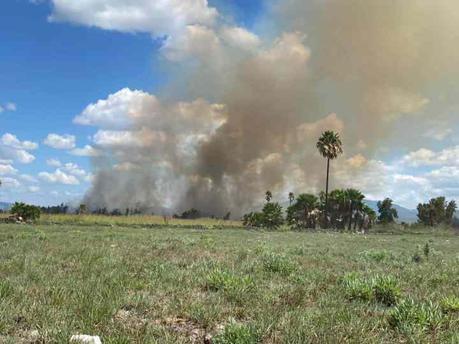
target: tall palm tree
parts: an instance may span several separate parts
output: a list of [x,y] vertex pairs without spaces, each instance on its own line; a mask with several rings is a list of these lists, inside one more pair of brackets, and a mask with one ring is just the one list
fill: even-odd
[[325,218],[325,223],[328,227],[327,215],[328,209],[328,198],[329,178],[330,160],[336,159],[339,155],[343,153],[342,144],[339,134],[332,131],[324,131],[318,141],[316,146],[322,156],[327,159],[327,171],[326,180],[325,203],[325,212],[324,210]]

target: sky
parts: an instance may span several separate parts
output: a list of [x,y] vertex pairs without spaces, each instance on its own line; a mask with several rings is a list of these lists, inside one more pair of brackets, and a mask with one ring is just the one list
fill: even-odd
[[[353,0],[343,9],[339,2],[255,0],[168,0],[160,2],[149,0],[89,0],[79,3],[69,0],[6,0],[1,3],[0,14],[0,201],[22,201],[43,205],[71,202],[121,207],[140,204],[153,209],[183,209],[195,203],[223,211],[222,205],[254,204],[254,197],[240,197],[242,189],[255,194],[270,187],[279,200],[290,192],[319,192],[323,187],[323,166],[313,144],[322,130],[333,129],[342,132],[345,154],[332,163],[332,186],[360,188],[371,199],[390,197],[403,206],[414,209],[418,203],[440,195],[459,200],[459,107],[457,85],[459,70],[456,66],[459,8],[452,0],[437,4],[409,0],[403,5],[386,6],[375,0],[365,2]],[[288,139],[287,132],[308,138]],[[361,12],[371,19],[362,19]],[[130,185],[134,179],[139,187]]]

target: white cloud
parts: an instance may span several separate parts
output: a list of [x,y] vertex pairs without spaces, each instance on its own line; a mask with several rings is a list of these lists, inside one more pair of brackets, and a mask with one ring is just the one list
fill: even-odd
[[17,109],[17,107],[15,103],[9,102],[10,103],[6,103],[4,109],[5,107],[6,111],[16,111]]
[[81,114],[74,118],[74,123],[84,125],[98,126],[108,129],[124,129],[128,127],[132,124],[132,120],[140,113],[145,112],[146,109],[153,109],[157,107],[157,101],[156,97],[142,91],[136,90],[131,90],[127,87],[117,92],[109,95],[106,99],[99,100],[95,103],[88,105]]
[[131,147],[135,146],[140,147],[145,145],[141,137],[134,132],[130,131],[118,131],[100,130],[94,135],[93,140],[96,145],[107,147],[112,146],[118,146]]
[[186,25],[195,24],[211,25],[219,14],[215,9],[208,6],[207,0],[163,0],[159,1],[143,0],[87,0],[83,1],[65,0],[52,0],[54,10],[49,18],[52,21],[68,21],[88,26],[92,26],[108,30],[113,30],[125,32],[148,32],[156,36],[173,35],[180,33]]
[[58,149],[71,149],[75,148],[76,144],[75,145],[76,140],[75,136],[66,134],[67,135],[59,135],[54,133],[50,133],[45,139],[43,143],[53,148]]
[[35,193],[40,191],[40,187],[36,186],[29,186],[28,189],[29,192]]
[[33,176],[26,174],[22,174],[21,173],[20,178],[23,180],[30,183],[38,183],[38,180]]
[[250,32],[243,28],[239,27],[226,27],[221,30],[221,35],[224,41],[228,43],[231,46],[251,51],[255,50],[256,48],[260,46],[261,42],[260,38],[256,35],[254,33]]
[[62,169],[72,175],[83,177],[87,175],[86,171],[76,164],[71,162],[67,163],[65,163],[62,167]]
[[17,109],[17,107],[15,103],[9,102],[3,105],[0,105],[0,113],[7,111],[12,112],[16,111]]
[[403,162],[410,166],[432,166],[436,165],[451,166],[459,166],[459,146],[455,146],[453,147],[449,147],[437,152],[424,148],[415,151],[408,154],[403,157]]
[[51,158],[53,159],[48,159],[46,162],[48,166],[55,167],[59,167],[63,164],[57,159],[55,159]]
[[9,177],[6,177],[1,179],[2,184],[1,187],[7,189],[17,188],[17,187],[21,186],[21,184],[17,179]]
[[12,165],[6,164],[0,164],[0,175],[8,175],[15,174],[17,173],[17,169],[15,169]]
[[33,150],[38,148],[38,144],[30,141],[22,141],[22,142],[14,135],[9,133],[5,133],[2,137],[1,139],[1,143],[6,146],[17,149],[29,150]]
[[43,180],[50,183],[58,183],[68,185],[76,185],[80,184],[79,181],[74,175],[68,174],[64,172],[61,169],[57,168],[54,173],[45,172],[41,172],[39,173],[39,177]]
[[100,152],[96,149],[93,147],[89,145],[86,145],[82,148],[76,148],[68,152],[72,155],[88,157],[92,157],[99,156],[100,154]]
[[27,164],[33,162],[35,159],[35,157],[27,151],[38,149],[38,144],[30,141],[21,141],[14,135],[9,133],[5,133],[0,139],[0,160],[5,160],[16,161]]

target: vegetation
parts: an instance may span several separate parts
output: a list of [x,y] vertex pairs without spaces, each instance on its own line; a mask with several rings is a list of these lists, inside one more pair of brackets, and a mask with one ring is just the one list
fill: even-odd
[[[35,225],[0,224],[0,342],[67,343],[71,335],[79,333],[99,335],[104,343],[201,343],[210,336],[215,343],[437,343],[457,343],[459,328],[458,296],[459,270],[457,252],[459,237],[447,232],[434,231],[411,235],[382,234],[365,236],[347,233],[315,232],[244,231],[239,229],[205,230],[206,220],[199,229],[149,228],[145,226],[43,225],[43,217]],[[120,217],[84,215],[68,215],[73,219],[137,220],[138,216]],[[422,251],[429,244],[429,258],[417,263],[411,259],[414,252]],[[355,285],[347,286],[345,281],[354,281]],[[197,220],[174,220],[193,223]],[[51,220],[64,215],[52,215]]]
[[446,201],[445,197],[438,197],[432,199],[427,203],[424,204],[420,203],[417,208],[418,212],[418,216],[419,222],[425,225],[430,226],[437,226],[442,224],[447,225],[453,225],[454,215],[457,208],[456,202],[453,200],[449,202]]
[[24,203],[18,202],[16,202],[12,207],[10,211],[11,213],[17,217],[17,219],[24,221],[33,221],[37,220],[40,216],[40,208],[36,206],[30,205]]
[[393,208],[393,201],[389,198],[387,198],[382,201],[379,201],[377,204],[379,215],[378,219],[379,223],[386,224],[390,224],[395,222],[398,217],[398,215],[397,210]]
[[328,225],[328,198],[329,182],[330,160],[336,159],[339,155],[343,153],[342,144],[339,134],[332,131],[325,131],[321,136],[317,142],[316,146],[322,156],[327,159],[326,181],[325,200],[324,211],[324,215],[325,227],[329,226]]

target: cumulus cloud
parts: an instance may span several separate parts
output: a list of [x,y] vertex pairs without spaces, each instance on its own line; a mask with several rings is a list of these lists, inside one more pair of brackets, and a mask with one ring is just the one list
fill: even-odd
[[82,148],[77,148],[73,149],[70,151],[69,152],[71,155],[85,157],[95,157],[101,154],[100,153],[97,149],[96,149],[90,145],[86,145]]
[[43,143],[48,146],[57,149],[71,149],[75,148],[76,144],[76,140],[75,136],[66,134],[64,135],[59,135],[54,133],[50,133],[45,139]]
[[57,159],[47,159],[46,162],[48,166],[55,167],[59,167],[63,164]]
[[67,185],[79,185],[80,183],[79,181],[74,175],[68,174],[64,172],[60,169],[58,168],[53,173],[45,172],[40,172],[38,176],[39,176],[39,178],[47,182],[52,183],[57,183]]
[[36,186],[30,186],[27,188],[29,192],[34,193],[36,193],[40,191],[40,187]]
[[27,164],[33,162],[36,158],[28,151],[38,149],[38,144],[34,142],[28,141],[21,141],[14,135],[10,133],[5,133],[0,139],[0,159],[4,160],[8,160],[17,161],[21,163]]
[[88,0],[84,1],[62,0],[52,0],[53,6],[53,12],[49,18],[52,21],[67,21],[88,26],[92,26],[108,30],[114,30],[124,32],[148,32],[156,36],[175,35],[181,32],[186,25],[195,24],[211,25],[218,15],[217,10],[208,6],[207,0],[164,0],[160,1],[140,0],[132,0],[128,2],[121,0]]
[[404,163],[413,166],[429,166],[433,165],[454,166],[459,166],[459,146],[454,146],[443,149],[437,152],[424,148],[418,150],[410,153],[406,155],[403,159]]
[[10,177],[5,177],[1,179],[2,185],[1,187],[7,189],[13,189],[17,188],[21,186],[21,184],[17,179]]
[[12,165],[8,164],[0,164],[0,175],[8,175],[15,174],[17,173],[17,169],[15,169]]

